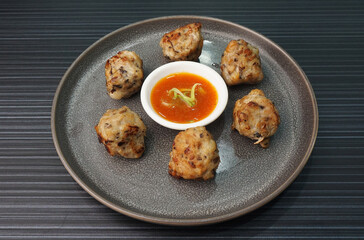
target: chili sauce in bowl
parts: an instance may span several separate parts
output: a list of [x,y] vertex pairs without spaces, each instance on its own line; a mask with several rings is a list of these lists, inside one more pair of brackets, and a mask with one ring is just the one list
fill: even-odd
[[192,127],[207,125],[219,117],[226,107],[228,96],[227,86],[225,82],[217,72],[208,66],[199,63],[187,61],[180,61],[166,64],[154,70],[144,81],[141,91],[141,99],[142,105],[147,114],[155,121],[165,127],[178,130],[183,130]]
[[[216,106],[218,101],[218,95],[214,86],[206,79],[198,75],[186,72],[181,72],[168,75],[156,83],[151,92],[151,104],[154,110],[162,117],[169,121],[177,123],[191,123],[199,121],[205,118],[212,113]],[[182,94],[188,98],[194,98],[193,101],[189,102],[183,98]],[[175,89],[179,91],[178,93]]]

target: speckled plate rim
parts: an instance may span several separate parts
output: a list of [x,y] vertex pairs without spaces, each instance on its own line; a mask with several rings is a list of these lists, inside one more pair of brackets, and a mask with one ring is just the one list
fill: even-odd
[[[60,82],[55,93],[52,106],[51,115],[51,128],[53,141],[57,152],[65,168],[73,178],[84,190],[101,203],[110,208],[118,212],[133,218],[148,222],[160,224],[180,226],[185,226],[202,225],[216,223],[226,221],[246,214],[261,207],[271,201],[286,189],[296,178],[302,170],[307,162],[311,154],[317,137],[319,120],[317,103],[315,95],[311,85],[307,77],[301,68],[293,58],[284,50],[271,40],[260,34],[246,27],[224,20],[216,18],[202,16],[184,15],[178,15],[174,16],[161,17],[144,20],[134,23],[118,29],[104,36],[87,48],[71,65],[65,73]],[[143,24],[155,21],[179,19],[201,20],[213,21],[236,27],[248,32],[267,42],[279,51],[283,53],[300,74],[300,76],[309,91],[311,102],[313,109],[314,124],[312,128],[310,143],[302,160],[298,166],[287,179],[287,180],[274,191],[259,201],[245,208],[226,214],[214,217],[209,217],[197,219],[177,219],[157,217],[139,213],[126,208],[123,208],[109,201],[97,193],[86,184],[73,170],[63,154],[58,140],[55,123],[55,116],[57,104],[61,89],[67,80],[71,71],[82,59],[86,55],[97,45],[108,38],[129,28],[133,28]]]

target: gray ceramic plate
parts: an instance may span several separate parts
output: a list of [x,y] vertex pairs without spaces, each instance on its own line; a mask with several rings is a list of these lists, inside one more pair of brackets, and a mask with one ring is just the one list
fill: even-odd
[[[318,128],[318,116],[316,100],[308,79],[294,60],[283,50],[267,38],[249,29],[233,23],[213,18],[190,16],[174,16],[148,20],[127,26],[113,32],[99,40],[78,57],[65,74],[59,85],[54,99],[52,111],[52,127],[53,139],[58,153],[65,167],[72,176],[86,191],[103,204],[123,214],[149,222],[178,225],[196,225],[224,221],[247,213],[263,205],[281,193],[295,178],[305,165],[313,148]],[[139,93],[128,99],[117,101],[108,97],[105,87],[104,66],[107,59],[121,50],[127,49],[137,52],[144,61],[145,76],[160,65],[167,63],[159,46],[159,41],[163,34],[182,25],[197,21],[202,23],[202,33],[205,40],[200,62],[209,66],[219,72],[220,57],[230,40],[243,38],[260,49],[262,65],[265,77],[261,84],[250,86],[243,85],[229,88],[229,101],[226,110],[219,119],[207,126],[218,144],[221,160],[215,179],[208,181],[190,181],[174,179],[169,175],[167,170],[172,142],[178,131],[163,128],[151,120],[142,109]],[[103,145],[99,144],[94,128],[105,111],[110,108],[119,108],[125,104],[141,116],[147,127],[146,150],[142,158],[135,160],[109,156]],[[281,124],[268,149],[262,149],[246,138],[231,130],[232,112],[235,101],[247,94],[254,88],[262,89],[278,108],[281,118]]]

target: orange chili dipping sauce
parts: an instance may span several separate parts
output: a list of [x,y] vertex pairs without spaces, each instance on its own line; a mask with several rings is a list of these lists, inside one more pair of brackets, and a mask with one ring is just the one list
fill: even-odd
[[[202,77],[191,73],[182,72],[180,73],[175,73],[167,76],[158,81],[151,91],[151,104],[157,113],[168,121],[179,123],[190,123],[199,121],[205,118],[212,113],[216,106],[218,101],[218,95],[216,89],[209,81]],[[196,101],[194,106],[191,107],[178,97],[174,99],[174,94],[169,90],[176,88],[189,97],[190,97],[192,86],[197,83],[199,83],[195,89],[195,97]]]

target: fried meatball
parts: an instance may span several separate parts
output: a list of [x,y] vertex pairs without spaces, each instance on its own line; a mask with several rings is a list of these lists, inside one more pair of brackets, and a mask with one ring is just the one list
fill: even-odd
[[243,84],[255,84],[260,82],[263,78],[263,72],[262,72],[259,54],[259,50],[243,40],[232,40],[227,46],[222,56],[221,61],[221,74],[228,86],[234,85]]
[[139,158],[143,154],[145,147],[144,142],[144,138],[146,135],[146,127],[141,119],[138,114],[137,114],[124,105],[121,109],[111,109],[107,110],[105,114],[101,118],[99,122],[95,127],[96,132],[98,136],[100,144],[101,142],[105,147],[109,154],[113,156],[118,154],[126,158]]
[[193,61],[197,61],[201,53],[203,45],[203,38],[201,34],[201,23],[192,23],[176,29],[170,32],[165,34],[160,41],[160,47],[162,48],[164,56],[169,59],[173,61],[184,61],[188,60]]
[[235,106],[233,112],[233,120],[232,129],[236,129],[241,135],[248,137],[253,140],[258,140],[254,143],[259,144],[264,148],[268,147],[269,143],[269,137],[273,135],[277,130],[280,123],[280,118],[277,110],[272,102],[268,99],[267,99],[262,91],[258,89],[254,89],[247,95],[240,99],[236,101]]
[[127,98],[139,91],[142,85],[142,81],[144,76],[143,71],[143,63],[139,56],[134,52],[125,50],[117,53],[116,55],[107,60],[105,67],[106,84],[108,95],[112,98],[118,100],[122,98]]
[[170,154],[169,170],[169,174],[176,178],[193,179],[201,179],[206,180],[213,178],[220,161],[219,154],[216,143],[209,132],[203,127],[194,127],[181,132],[175,137],[173,144],[173,148]]

